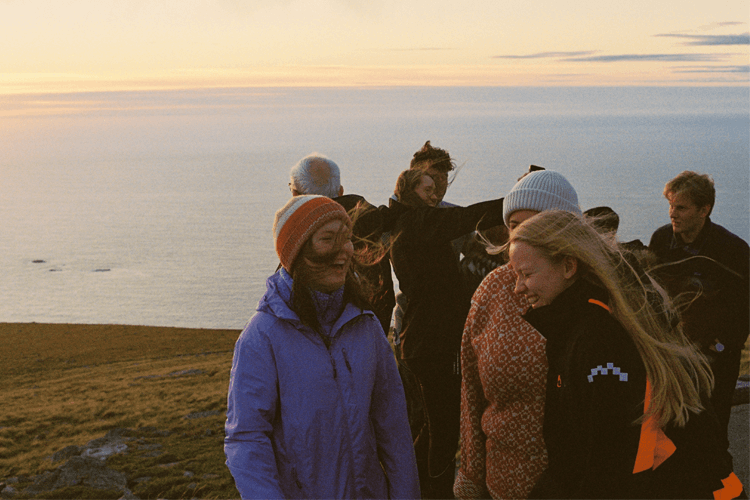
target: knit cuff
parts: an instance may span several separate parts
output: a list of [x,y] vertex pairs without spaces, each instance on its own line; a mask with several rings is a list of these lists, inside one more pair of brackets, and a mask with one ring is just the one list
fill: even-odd
[[457,499],[487,499],[491,498],[489,493],[484,484],[477,484],[464,475],[461,469],[459,469],[454,483],[453,490],[454,494]]

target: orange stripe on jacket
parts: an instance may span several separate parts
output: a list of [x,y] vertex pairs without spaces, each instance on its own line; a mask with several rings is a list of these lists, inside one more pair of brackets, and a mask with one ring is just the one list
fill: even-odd
[[611,312],[609,307],[604,303],[598,300],[594,299],[589,299],[588,302],[592,304],[598,305],[602,307],[608,311],[609,312]]
[[[634,474],[650,469],[656,469],[676,451],[676,447],[673,443],[656,424],[656,418],[651,416],[642,423],[639,445],[633,471]],[[644,414],[647,412],[650,405],[651,395],[651,388],[650,383],[647,379],[646,386],[646,391],[644,405]],[[601,301],[594,299],[589,299],[588,302],[602,307],[608,311],[611,311],[609,307]]]
[[[641,424],[641,432],[638,450],[633,471],[634,474],[650,469],[656,469],[676,451],[676,447],[673,443],[656,424],[656,419],[653,414]],[[644,405],[644,413],[647,413],[651,400],[651,388],[650,381],[646,381],[646,391]]]
[[[650,469],[656,469],[676,451],[676,447],[673,443],[656,424],[656,417],[652,416],[642,423],[640,440],[633,473],[634,474]],[[715,500],[732,500],[740,496],[744,486],[733,471],[727,478],[722,480],[723,488],[714,492],[713,495]],[[650,405],[651,395],[651,388],[650,383],[647,379],[644,406],[644,413],[646,413]],[[609,306],[595,299],[589,299],[588,302],[600,306],[610,312]]]
[[720,490],[715,491],[713,494],[715,500],[730,500],[738,497],[743,492],[743,486],[741,482],[734,472],[727,477],[728,478],[721,480],[725,487]]

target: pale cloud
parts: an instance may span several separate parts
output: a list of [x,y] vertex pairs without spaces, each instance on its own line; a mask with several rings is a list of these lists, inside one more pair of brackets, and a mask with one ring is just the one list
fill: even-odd
[[673,70],[674,73],[727,73],[750,74],[750,65],[728,65],[724,66],[706,66],[684,67]]
[[694,46],[712,46],[735,45],[750,45],[750,34],[746,33],[745,34],[733,35],[698,35],[676,34],[657,34],[656,37],[667,37],[688,39],[689,41],[684,42],[683,45]]
[[546,52],[524,55],[502,55],[492,56],[493,59],[543,59],[545,58],[556,59],[567,62],[597,62],[646,61],[679,62],[706,62],[719,60],[725,58],[726,54],[634,54],[594,55],[597,51],[581,51],[577,52]]
[[733,21],[728,22],[716,22],[700,26],[697,31],[709,31],[726,27],[733,26],[745,25],[747,22]]
[[421,52],[444,51],[453,51],[458,49],[443,47],[425,47],[421,48],[400,48],[386,49],[387,51],[394,52]]
[[578,57],[593,54],[597,51],[579,51],[577,52],[545,52],[523,55],[500,55],[492,56],[493,59],[531,59],[554,58]]
[[585,57],[578,57],[565,59],[566,61],[575,62],[611,62],[634,61],[650,62],[650,61],[673,62],[707,62],[720,60],[725,58],[726,54],[620,54],[616,55],[608,55]]

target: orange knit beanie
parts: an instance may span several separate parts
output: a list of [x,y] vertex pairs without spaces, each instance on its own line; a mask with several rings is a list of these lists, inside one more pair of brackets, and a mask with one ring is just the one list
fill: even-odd
[[343,207],[338,203],[327,197],[316,195],[293,196],[281,209],[276,212],[273,228],[274,240],[276,252],[283,267],[290,273],[295,259],[306,241],[321,227],[334,220],[341,220],[351,226],[351,220]]

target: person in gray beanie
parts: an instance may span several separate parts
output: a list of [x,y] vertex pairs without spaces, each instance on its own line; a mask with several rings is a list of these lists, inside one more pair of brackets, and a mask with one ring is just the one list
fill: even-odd
[[[461,411],[461,465],[454,484],[455,498],[526,498],[548,464],[542,431],[547,366],[544,337],[520,316],[530,307],[527,298],[514,293],[516,278],[514,270],[507,264],[495,269],[483,280],[474,294],[462,337],[461,356],[462,378]],[[503,219],[511,234],[523,221],[544,210],[559,209],[581,214],[576,191],[562,174],[548,170],[537,170],[524,175],[504,198]]]
[[523,210],[539,212],[551,209],[558,209],[581,214],[576,191],[564,176],[553,170],[540,170],[531,172],[522,177],[506,196],[503,208],[503,218],[506,226],[510,228],[510,216],[515,212]]

